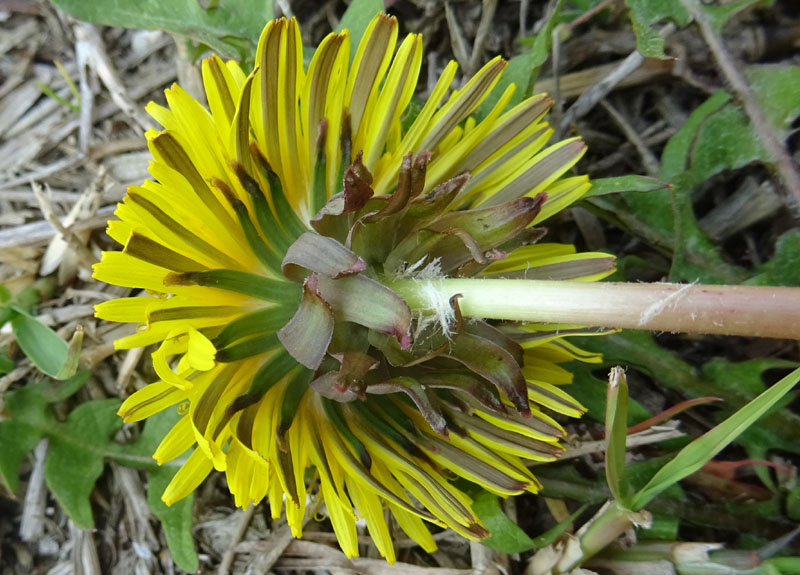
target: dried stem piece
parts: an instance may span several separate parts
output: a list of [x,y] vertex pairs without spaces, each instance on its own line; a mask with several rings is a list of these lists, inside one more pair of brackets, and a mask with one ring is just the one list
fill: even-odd
[[76,43],[76,50],[80,55],[79,60],[81,64],[91,66],[108,90],[113,101],[125,114],[131,118],[144,130],[151,128],[153,124],[134,102],[128,93],[111,61],[99,32],[93,25],[86,23],[77,23],[75,27]]
[[604,99],[600,103],[603,108],[622,131],[637,151],[645,169],[650,176],[656,177],[660,170],[660,163],[658,159],[648,147],[645,143],[639,132],[630,124],[623,114],[616,109],[609,101]]
[[48,447],[48,439],[41,439],[34,450],[34,464],[29,480],[23,506],[22,517],[19,530],[21,540],[25,542],[38,542],[44,533],[45,510],[47,497],[47,490],[44,477],[45,459]]
[[469,61],[469,69],[466,71],[471,74],[478,70],[481,60],[483,50],[483,46],[490,30],[491,30],[495,12],[497,7],[497,0],[483,0],[481,17],[472,49],[471,55]]
[[[636,49],[627,57],[607,76],[584,92],[567,111],[558,126],[559,133],[566,131],[572,123],[585,115],[618,84],[642,65],[645,60],[644,56]],[[669,23],[658,32],[663,38],[675,31],[675,26]]]
[[90,268],[97,260],[92,254],[82,240],[69,228],[65,227],[61,220],[54,213],[49,199],[43,194],[41,186],[35,182],[31,182],[31,188],[38,201],[44,218],[63,238],[76,253],[82,265]]
[[445,13],[446,19],[450,33],[450,43],[455,57],[458,62],[460,67],[465,70],[469,68],[470,59],[470,55],[465,38],[458,24],[456,16],[449,2],[445,2]]
[[228,547],[224,553],[217,569],[217,575],[227,575],[230,571],[236,552],[236,546],[243,538],[254,515],[255,506],[251,505],[243,512],[237,524]]

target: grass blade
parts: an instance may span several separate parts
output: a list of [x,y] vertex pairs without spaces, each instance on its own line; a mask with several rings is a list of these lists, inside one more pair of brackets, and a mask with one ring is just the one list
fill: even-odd
[[682,449],[677,456],[659,470],[651,480],[633,497],[630,508],[634,510],[641,509],[662,491],[668,487],[697,471],[746,429],[754,423],[773,406],[800,381],[800,368],[795,370],[755,398],[727,419]]
[[605,421],[607,445],[606,456],[606,479],[612,494],[616,500],[625,506],[630,498],[630,490],[625,478],[626,448],[628,400],[628,388],[625,374],[623,369],[617,366],[612,368],[609,374]]

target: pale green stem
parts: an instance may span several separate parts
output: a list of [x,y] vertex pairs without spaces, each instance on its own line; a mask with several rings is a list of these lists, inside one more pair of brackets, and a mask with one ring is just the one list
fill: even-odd
[[[583,554],[581,563],[604,549],[631,528],[640,525],[650,525],[652,519],[650,514],[646,511],[634,512],[625,508],[619,502],[609,501],[592,519],[580,528],[576,534],[580,541]],[[564,572],[569,572],[576,564]]]
[[[546,573],[550,575],[564,575],[569,573],[605,548],[634,526],[650,524],[651,515],[647,511],[633,512],[623,507],[619,502],[609,501],[585,524],[558,549],[559,558],[545,569],[531,569],[535,575]],[[532,565],[546,564],[552,553],[552,549],[542,549],[533,557]]]
[[413,309],[432,310],[441,309],[452,295],[461,294],[459,305],[463,316],[500,320],[675,332],[800,339],[800,288],[653,283],[588,283],[569,281],[552,281],[497,279],[404,279],[387,282]]

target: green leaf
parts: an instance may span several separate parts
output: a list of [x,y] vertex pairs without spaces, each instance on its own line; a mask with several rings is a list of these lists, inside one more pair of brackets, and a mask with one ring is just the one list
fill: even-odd
[[773,257],[759,268],[759,273],[747,282],[756,285],[781,286],[800,286],[800,230],[792,229],[781,235],[777,240]]
[[373,17],[384,10],[384,5],[383,0],[352,0],[335,30],[338,33],[347,28],[350,33],[350,61],[352,62],[357,50],[360,41]]
[[800,114],[800,102],[796,96],[800,88],[800,66],[782,65],[754,65],[745,67],[744,72],[747,79],[760,106],[763,111],[770,126],[777,133],[779,138],[783,139],[787,137],[792,129],[792,123]]
[[613,367],[609,375],[605,422],[605,433],[608,443],[606,454],[606,477],[609,488],[614,498],[625,507],[630,496],[630,489],[625,477],[628,397],[628,389],[626,377],[622,367]]
[[[17,304],[26,312],[30,313],[36,305],[37,305],[43,300],[42,291],[37,284],[40,280],[37,280],[34,284],[27,286],[18,293],[14,299]],[[48,289],[49,286],[46,285],[40,286],[44,289]]]
[[82,388],[88,380],[92,373],[87,370],[83,370],[77,372],[71,377],[56,385],[48,385],[42,388],[41,394],[48,402],[52,403],[65,400]]
[[534,542],[517,524],[510,520],[501,508],[498,496],[487,491],[482,491],[474,497],[472,509],[492,535],[481,542],[485,545],[506,553],[518,553],[530,550],[535,546]]
[[[672,183],[673,189],[645,194],[625,194],[622,203],[613,198],[596,198],[591,201],[608,214],[616,213],[618,220],[656,247],[674,251],[671,279],[693,281],[698,279],[703,283],[740,283],[746,279],[746,272],[723,261],[713,244],[697,225],[691,200],[693,191],[697,186],[723,171],[739,169],[753,162],[771,163],[772,159],[754,132],[747,116],[726,91],[721,91],[714,94],[693,112],[688,120],[665,146],[659,178]],[[771,128],[783,140],[790,133],[792,121],[800,114],[800,103],[794,95],[800,90],[800,68],[793,66],[751,66],[745,70],[756,98],[763,109]],[[668,204],[673,209],[664,209]]]
[[719,33],[727,22],[738,13],[755,4],[764,0],[736,0],[732,2],[717,5],[711,4],[699,4],[700,9],[704,12],[709,22],[715,30]]
[[764,372],[770,369],[792,369],[799,367],[797,363],[791,361],[771,358],[732,363],[723,359],[714,359],[706,363],[701,370],[703,374],[718,385],[718,389],[726,391],[738,390],[749,394],[753,397],[765,391],[765,385],[762,376]]
[[[744,279],[742,272],[724,262],[713,244],[697,224],[691,201],[692,189],[701,182],[744,158],[752,158],[754,139],[740,117],[732,122],[727,116],[731,114],[744,117],[741,111],[729,105],[731,95],[719,91],[696,109],[684,125],[669,141],[662,156],[662,168],[658,178],[673,183],[673,189],[649,194],[626,194],[625,203],[648,225],[669,235],[672,239],[673,261],[670,279],[690,281],[699,280],[704,283],[737,283]],[[740,133],[743,126],[747,134]],[[663,209],[670,204],[673,209]]]
[[193,510],[194,494],[190,495],[168,507],[161,499],[161,496],[178,469],[174,467],[161,467],[149,472],[149,481],[147,495],[148,507],[161,523],[174,562],[182,569],[190,573],[198,572],[198,559],[192,534],[193,520]]
[[796,575],[800,574],[800,557],[777,557],[766,560],[760,567],[763,569],[759,571],[765,575]]
[[[14,361],[10,358],[5,350],[0,350],[0,376],[8,373],[12,371],[15,367]],[[1,321],[0,325],[2,325]]]
[[9,306],[0,305],[0,328],[13,318],[16,312],[8,307]]
[[40,430],[46,429],[53,424],[53,419],[47,408],[49,402],[45,392],[46,384],[30,384],[5,394],[5,407],[11,418],[2,422],[12,420],[23,421]]
[[679,0],[626,0],[637,41],[637,49],[643,56],[663,59],[670,58],[663,52],[664,40],[652,26],[664,20],[670,20],[681,26],[687,25],[691,19],[689,13]]
[[122,422],[117,413],[120,403],[116,398],[83,403],[71,412],[65,424],[60,426],[59,433],[51,435],[47,459],[45,463],[45,480],[51,491],[78,528],[89,529],[94,527],[90,498],[95,482],[103,471],[105,450],[111,443],[111,435],[121,427]]
[[787,394],[800,380],[800,369],[796,369],[750,402],[727,419],[681,450],[672,460],[659,470],[643,489],[635,495],[630,507],[635,510],[639,510],[665,489],[697,471],[726,446],[753,424]]
[[730,104],[723,107],[704,122],[699,128],[689,149],[691,156],[688,160],[691,166],[692,183],[699,182],[725,170],[737,169],[755,161],[768,161],[769,157],[765,149],[753,132],[748,119],[741,108]]
[[55,377],[66,361],[68,346],[53,330],[26,313],[20,308],[12,304],[12,307],[16,313],[11,319],[11,325],[19,346],[28,358],[45,374]]
[[[638,461],[632,461],[626,470],[626,475],[630,484],[635,491],[641,490],[654,475],[663,466],[671,459],[670,455],[664,455]],[[673,487],[662,493],[661,497],[676,500],[686,500],[685,495],[680,485],[674,485]]]
[[247,41],[248,52],[253,53],[262,28],[272,17],[272,2],[264,0],[221,0],[205,11],[197,0],[172,0],[165,2],[158,0],[112,0],[101,2],[93,0],[52,0],[57,7],[81,20],[104,25],[146,29],[159,29],[189,38],[208,45],[216,51],[229,57],[243,57],[241,40]]
[[618,196],[603,196],[590,198],[587,203],[588,207],[616,225],[627,230],[662,252],[673,252],[674,256],[670,277],[672,281],[695,281],[699,279],[701,283],[739,283],[746,279],[746,271],[728,263],[720,256],[714,245],[696,223],[691,202],[691,191],[695,183],[683,176],[672,182],[671,188],[643,193],[633,192],[623,193]]
[[[161,496],[174,475],[179,470],[179,465],[172,462],[157,467],[153,461],[153,466],[148,469],[147,503],[152,513],[161,523],[173,560],[184,571],[195,573],[198,569],[198,560],[192,535],[193,519],[193,494],[169,506],[161,500]],[[118,459],[125,461],[125,455],[150,458],[162,440],[181,417],[177,409],[168,409],[147,418],[142,433],[134,443],[119,447],[123,455]]]
[[709,117],[716,113],[731,100],[731,95],[724,91],[718,91],[696,108],[684,124],[670,139],[667,143],[662,154],[659,177],[667,181],[676,177],[689,168],[689,155],[698,132]]
[[[162,466],[151,468],[148,472],[147,500],[150,510],[160,521],[173,559],[180,568],[191,573],[198,572],[198,560],[192,535],[193,519],[193,494],[169,506],[161,500],[161,496],[180,466],[172,464],[166,464]],[[165,410],[147,419],[142,432],[137,442],[125,448],[135,455],[151,456],[161,441],[181,417],[177,410]]]
[[800,521],[800,486],[795,486],[789,493],[786,498],[786,513],[789,518],[794,521]]
[[518,87],[511,97],[507,106],[509,109],[519,103],[524,99],[524,93],[529,81],[531,74],[531,70],[529,66],[529,52],[524,52],[513,57],[509,60],[503,73],[495,86],[478,107],[475,112],[475,117],[479,120],[487,116],[510,84],[514,84]]
[[[689,119],[666,145],[662,158],[662,169],[658,177],[666,181],[672,180],[685,171],[690,171],[695,182],[703,181],[724,170],[738,168],[754,161],[770,162],[770,158],[753,131],[746,115],[740,107],[735,105],[727,92],[719,91],[713,95],[692,113]],[[745,69],[745,74],[770,126],[782,140],[788,135],[793,120],[800,115],[800,102],[796,97],[800,84],[800,66],[750,66]]]
[[0,422],[0,478],[12,493],[16,492],[18,485],[19,468],[22,461],[25,457],[36,445],[42,437],[41,431],[24,422],[13,418]]
[[563,0],[558,0],[548,21],[544,24],[535,38],[528,57],[529,75],[526,83],[518,85],[519,90],[524,90],[523,97],[530,96],[542,66],[547,59],[552,47],[552,42],[553,30],[563,5]]
[[58,425],[54,420],[48,406],[49,403],[64,399],[73,393],[84,384],[90,375],[88,371],[79,372],[70,379],[55,387],[47,383],[31,384],[5,394],[6,411],[11,416],[0,422],[0,478],[12,492],[16,491],[18,483],[19,467],[22,460],[35,446],[42,437],[49,435],[54,426]]
[[669,184],[658,179],[650,177],[638,175],[630,175],[626,176],[611,177],[592,180],[592,186],[582,199],[622,192],[650,192],[670,188]]
[[[745,271],[724,262],[714,245],[696,223],[692,201],[692,192],[696,186],[723,170],[739,168],[753,161],[766,159],[766,153],[752,132],[745,113],[732,102],[730,95],[722,91],[716,93],[693,112],[687,122],[668,142],[662,156],[662,167],[658,179],[672,183],[672,188],[645,194],[624,193],[620,201],[613,198],[594,198],[592,202],[608,213],[615,213],[622,222],[657,248],[674,251],[670,280],[699,281],[703,283],[739,283],[747,277]],[[771,84],[783,87],[784,83],[773,79]],[[779,121],[781,115],[774,113],[775,120]]]
[[[141,433],[137,439],[132,443],[120,446],[121,451],[137,456],[141,455],[151,457],[163,439],[182,416],[179,412],[179,409],[174,408],[161,411],[151,416],[146,419]],[[150,459],[154,467],[156,466],[155,460]]]
[[[657,213],[651,211],[651,220],[660,220],[663,231],[671,226],[672,251],[673,259],[669,277],[670,281],[697,281],[708,284],[731,283],[739,283],[747,276],[745,271],[724,261],[716,246],[700,228],[695,217],[692,202],[692,191],[699,182],[689,174],[685,174],[673,180],[671,189],[665,192],[653,192],[649,194],[626,194],[626,203],[644,205],[643,199],[650,198],[649,209],[653,210],[652,200],[659,196],[666,200]],[[672,209],[665,209],[666,205]]]
[[11,298],[11,294],[10,290],[6,287],[0,283],[0,304],[5,304],[9,302]]
[[416,95],[413,95],[406,110],[401,119],[401,122],[403,133],[406,133],[412,125],[425,105],[425,100]]

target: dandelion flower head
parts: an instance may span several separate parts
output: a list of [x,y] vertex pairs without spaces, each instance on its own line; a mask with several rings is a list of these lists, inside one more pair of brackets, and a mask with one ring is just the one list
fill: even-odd
[[552,102],[542,94],[509,105],[516,88],[510,84],[480,120],[474,112],[495,87],[507,63],[495,57],[457,89],[452,89],[458,66],[450,61],[419,111],[410,111],[422,63],[422,37],[411,33],[399,42],[397,20],[382,13],[371,21],[352,58],[348,31],[327,35],[305,69],[299,25],[293,18],[268,22],[260,39],[255,68],[248,76],[237,63],[212,56],[201,65],[208,108],[175,85],[166,91],[167,108],[153,103],[146,109],[164,129],[148,131],[152,179],[129,189],[107,231],[124,249],[105,253],[95,269],[96,279],[140,291],[96,306],[100,319],[139,324],[136,332],[115,342],[119,350],[152,345],[152,362],[159,379],[130,395],[119,410],[126,422],[139,421],[171,407],[183,414],[153,454],[159,464],[180,458],[181,465],[162,497],[168,505],[190,494],[214,469],[223,473],[238,506],[268,502],[273,518],[284,513],[294,535],[300,537],[305,517],[324,509],[347,556],[358,555],[356,520],[362,519],[381,554],[393,563],[392,527],[399,528],[428,552],[437,548],[427,524],[450,528],[475,541],[489,535],[455,481],[460,477],[502,497],[541,488],[525,463],[556,460],[564,430],[553,414],[578,417],[585,410],[561,388],[572,376],[558,364],[575,359],[594,361],[552,326],[502,324],[461,316],[457,296],[427,305],[411,305],[395,287],[401,281],[425,282],[446,277],[504,277],[593,281],[609,274],[614,262],[605,254],[576,254],[573,246],[542,242],[540,223],[580,198],[590,186],[587,176],[565,176],[585,150],[577,137],[549,145],[552,132],[544,118]]

